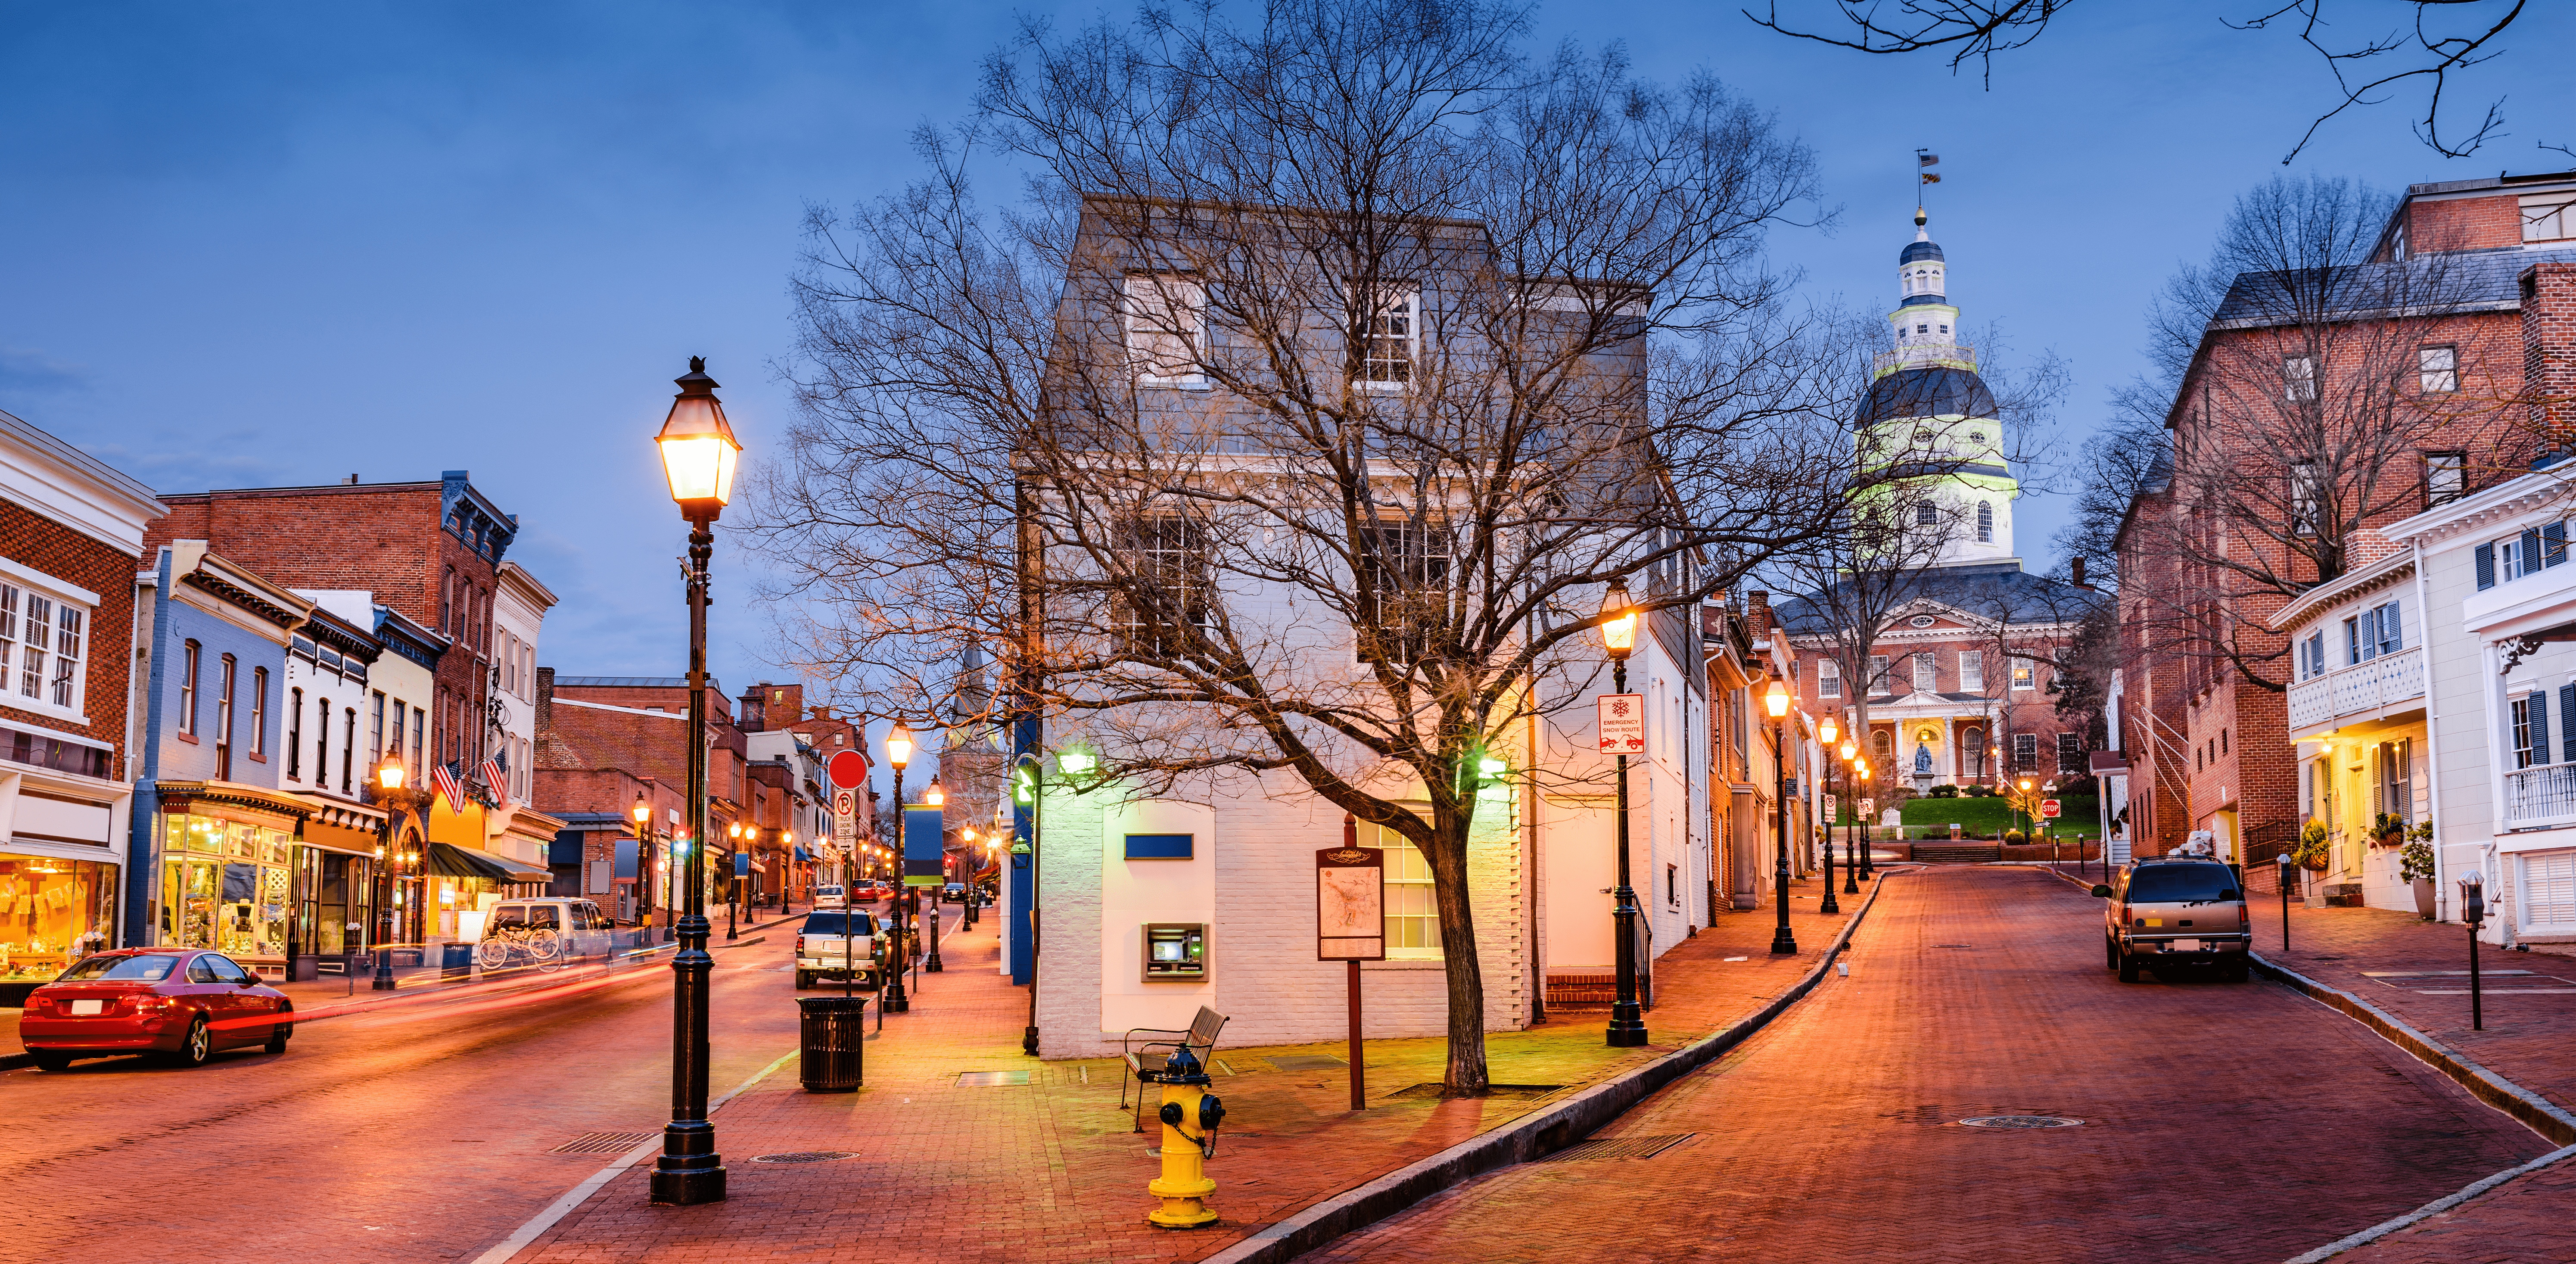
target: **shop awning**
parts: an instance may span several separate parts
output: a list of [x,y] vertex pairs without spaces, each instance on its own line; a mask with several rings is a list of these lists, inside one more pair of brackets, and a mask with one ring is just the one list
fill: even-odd
[[428,867],[431,873],[451,877],[479,878],[500,883],[517,883],[551,881],[553,876],[550,870],[539,869],[490,853],[441,842],[433,842],[429,844]]
[[300,841],[307,847],[350,856],[373,857],[378,854],[379,844],[377,835],[326,823],[318,818],[306,820]]
[[810,862],[812,858],[803,846],[796,846],[793,850],[795,862]]

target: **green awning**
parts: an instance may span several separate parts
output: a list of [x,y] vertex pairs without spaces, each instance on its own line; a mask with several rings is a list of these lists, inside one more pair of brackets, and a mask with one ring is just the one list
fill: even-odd
[[441,842],[430,842],[427,867],[431,873],[451,877],[478,878],[498,883],[521,883],[551,881],[553,876],[550,870],[539,869],[489,853]]

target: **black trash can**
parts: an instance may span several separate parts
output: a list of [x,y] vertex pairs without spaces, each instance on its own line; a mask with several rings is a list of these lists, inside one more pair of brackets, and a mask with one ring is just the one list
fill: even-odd
[[440,971],[442,978],[463,978],[470,974],[476,945],[467,943],[449,942],[440,945],[441,952]]
[[807,1092],[856,1092],[862,1083],[865,997],[820,996],[798,998],[801,1011],[800,1030],[800,1083]]

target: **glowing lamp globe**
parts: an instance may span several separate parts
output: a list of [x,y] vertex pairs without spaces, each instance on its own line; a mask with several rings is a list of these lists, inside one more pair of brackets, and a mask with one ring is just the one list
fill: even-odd
[[1614,579],[1606,592],[1601,610],[1603,621],[1599,626],[1605,651],[1614,658],[1624,659],[1633,649],[1637,622],[1637,616],[1623,581]]
[[656,439],[672,496],[689,520],[713,520],[728,502],[741,448],[713,391],[718,384],[705,374],[703,357],[692,357],[689,374],[675,380],[681,389]]

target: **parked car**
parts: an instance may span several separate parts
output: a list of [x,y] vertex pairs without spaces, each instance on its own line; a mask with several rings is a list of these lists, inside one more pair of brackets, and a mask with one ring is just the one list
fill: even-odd
[[478,943],[478,958],[488,970],[516,962],[545,966],[611,953],[613,921],[589,899],[546,897],[508,900],[494,906],[486,917]]
[[855,885],[851,890],[851,899],[855,902],[872,902],[886,898],[891,889],[882,881],[868,880]]
[[941,899],[946,902],[961,903],[965,901],[967,889],[965,884],[961,882],[949,882],[944,885],[941,894]]
[[879,927],[874,915],[858,910],[839,909],[811,911],[801,926],[795,944],[795,986],[799,991],[815,986],[817,980],[850,978],[855,986],[874,987],[881,967],[877,960]]
[[818,885],[813,890],[813,907],[822,909],[847,907],[848,893],[844,887],[837,885]]
[[39,1067],[51,1073],[67,1070],[73,1059],[156,1052],[183,1066],[199,1066],[219,1049],[262,1044],[269,1053],[283,1054],[293,1029],[293,1003],[283,992],[264,984],[231,958],[212,951],[171,948],[112,949],[87,956],[29,995],[19,1027],[21,1040]]
[[2105,900],[2105,962],[2125,982],[2138,982],[2142,968],[2159,974],[2189,968],[2215,969],[2230,982],[2244,982],[2250,975],[2250,913],[2238,874],[2212,857],[2179,855],[2141,859],[2120,872],[2111,884],[2093,886],[2093,894]]

